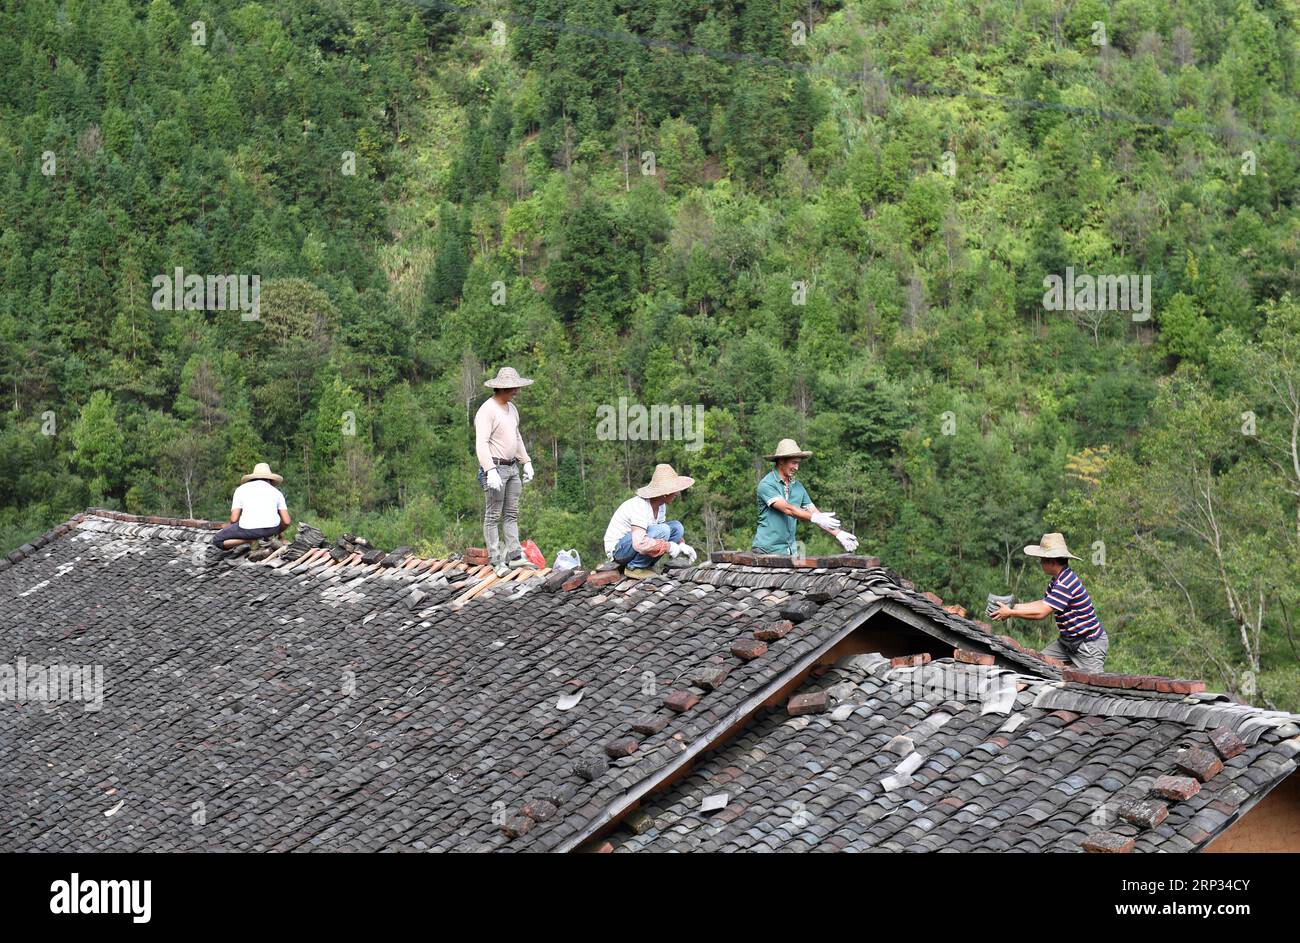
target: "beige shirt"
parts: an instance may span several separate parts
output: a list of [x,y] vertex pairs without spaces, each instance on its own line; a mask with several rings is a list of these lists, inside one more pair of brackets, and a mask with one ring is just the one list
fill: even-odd
[[502,408],[491,395],[480,407],[475,417],[476,455],[480,467],[486,472],[495,466],[493,459],[516,459],[521,462],[531,461],[519,431],[519,414],[512,402]]

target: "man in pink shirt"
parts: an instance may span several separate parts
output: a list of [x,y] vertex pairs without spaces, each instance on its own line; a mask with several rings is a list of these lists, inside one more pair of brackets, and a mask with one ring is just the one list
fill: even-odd
[[518,504],[522,486],[533,478],[534,470],[519,430],[519,414],[512,401],[520,389],[533,383],[532,379],[522,378],[512,367],[502,367],[494,378],[484,382],[494,393],[480,407],[475,418],[476,455],[479,466],[478,478],[485,491],[484,538],[490,562],[500,577],[506,575],[511,568],[531,566],[520,547],[518,521]]

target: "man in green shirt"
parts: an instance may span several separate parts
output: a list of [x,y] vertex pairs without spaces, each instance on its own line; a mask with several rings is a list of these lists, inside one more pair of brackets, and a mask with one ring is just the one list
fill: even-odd
[[755,553],[797,556],[796,530],[799,519],[809,521],[834,536],[846,552],[852,553],[859,546],[856,537],[840,528],[838,519],[830,512],[820,512],[813,503],[805,487],[795,476],[803,459],[811,456],[810,452],[800,450],[793,439],[782,439],[774,452],[764,458],[775,463],[774,469],[760,480],[756,493],[756,502],[758,522],[752,548]]

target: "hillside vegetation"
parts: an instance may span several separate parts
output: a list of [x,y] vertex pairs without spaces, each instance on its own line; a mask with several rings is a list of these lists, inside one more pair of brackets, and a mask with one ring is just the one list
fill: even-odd
[[[2,0],[0,26],[0,544],[7,549],[89,505],[182,516],[224,517],[237,477],[264,459],[282,473],[294,517],[436,552],[482,542],[469,420],[502,363],[538,381],[516,400],[539,475],[523,494],[522,527],[548,554],[572,545],[594,559],[608,514],[661,460],[698,479],[679,510],[698,549],[748,547],[762,455],[787,435],[815,453],[801,473],[819,507],[835,511],[869,551],[925,588],[977,610],[991,590],[1038,599],[1046,580],[1019,550],[1047,530],[1065,531],[1112,638],[1111,669],[1198,676],[1256,702],[1300,709],[1300,664],[1290,618],[1300,619],[1300,145],[1299,7],[1294,0],[861,0],[845,3],[707,0],[520,0],[489,4],[498,18],[398,0],[280,0],[274,3]],[[1150,314],[1045,310],[1045,277],[1067,272],[1150,277]],[[260,276],[260,312],[156,310],[152,280],[175,272]],[[666,441],[601,437],[597,410],[620,400],[703,409],[703,436]],[[1045,642],[1051,623],[1015,626],[1025,642]],[[809,531],[809,553],[831,552],[833,541]],[[804,44],[790,27],[813,17]]]

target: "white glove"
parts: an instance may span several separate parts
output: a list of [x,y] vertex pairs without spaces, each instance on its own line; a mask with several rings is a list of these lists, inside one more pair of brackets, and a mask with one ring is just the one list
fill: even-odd
[[495,491],[500,491],[503,487],[503,483],[498,469],[494,467],[487,471],[485,478],[486,487],[490,490]]
[[668,553],[671,558],[675,558],[679,556],[686,556],[691,562],[695,562],[697,554],[695,550],[687,544],[683,542],[669,542],[668,547]]
[[812,523],[826,530],[832,530],[838,528],[840,523],[837,517],[829,512],[813,512],[811,519]]
[[534,478],[534,469],[531,461],[526,461],[523,467],[522,478],[522,483],[527,483]]
[[858,545],[858,540],[854,535],[845,531],[840,531],[834,535],[844,550],[851,553],[857,549]]

